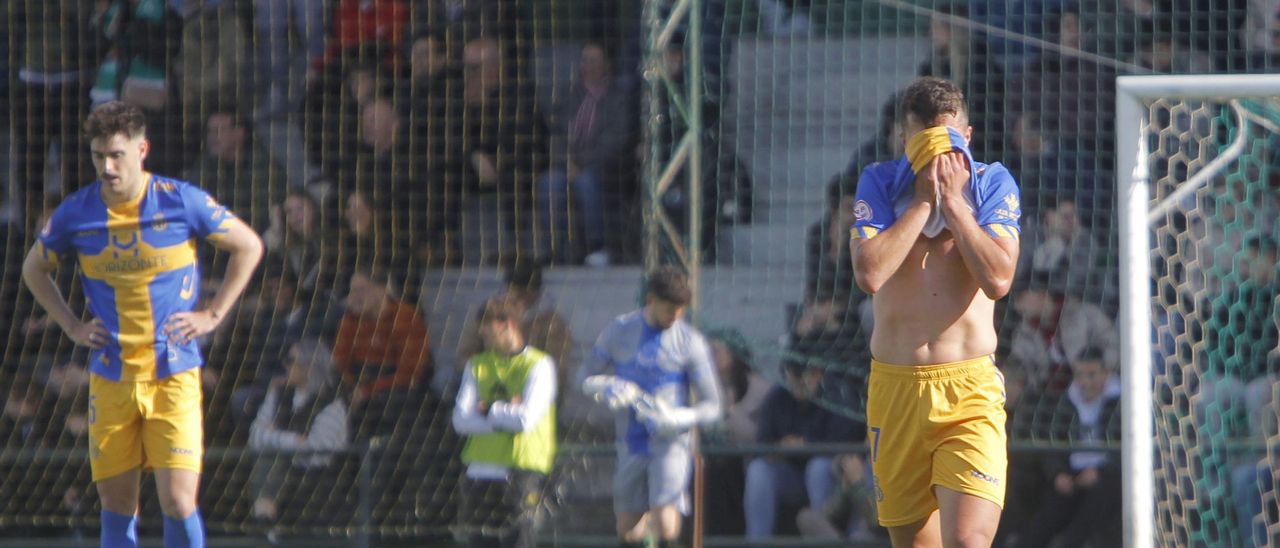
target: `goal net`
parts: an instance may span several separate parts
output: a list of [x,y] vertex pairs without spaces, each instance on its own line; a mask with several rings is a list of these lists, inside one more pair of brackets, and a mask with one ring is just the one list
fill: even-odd
[[1196,546],[1269,544],[1280,534],[1274,486],[1277,432],[1277,330],[1280,320],[1277,248],[1280,207],[1280,100],[1280,79],[1273,76],[1200,76],[1192,77],[1124,77],[1119,84],[1118,154],[1121,159],[1122,317],[1125,346],[1126,416],[1126,503],[1130,545]]

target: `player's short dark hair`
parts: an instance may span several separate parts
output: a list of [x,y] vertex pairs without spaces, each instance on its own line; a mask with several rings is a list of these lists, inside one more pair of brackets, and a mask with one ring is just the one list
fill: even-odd
[[249,122],[249,117],[240,109],[230,105],[224,104],[219,104],[209,111],[208,115],[205,120],[206,125],[215,116],[225,116],[229,118],[233,127],[247,130],[252,128]]
[[606,62],[612,66],[616,58],[616,49],[613,44],[600,39],[592,39],[582,44],[581,50],[584,50],[588,47],[595,47],[601,50]]
[[680,306],[686,305],[693,299],[687,276],[676,267],[668,265],[660,267],[649,274],[648,281],[646,287],[646,293],[658,299]]
[[945,114],[961,115],[967,113],[964,94],[960,88],[950,81],[935,77],[923,77],[918,79],[903,91],[901,110],[904,125],[907,116],[914,116],[916,120],[926,125],[932,125]]
[[493,322],[512,322],[518,324],[520,317],[519,313],[508,299],[500,296],[494,296],[486,299],[478,311],[476,319],[478,325]]
[[543,269],[541,265],[529,260],[517,260],[506,269],[505,276],[505,281],[509,286],[513,286],[531,292],[536,292],[541,291],[543,284]]
[[84,137],[90,141],[101,138],[109,138],[117,134],[123,134],[130,138],[134,138],[145,134],[146,128],[146,120],[143,111],[136,106],[120,101],[111,101],[94,108],[85,121],[83,127]]
[[1102,349],[1095,346],[1086,346],[1077,358],[1071,361],[1072,366],[1083,363],[1093,362],[1101,365],[1103,369],[1107,369],[1107,363],[1106,356],[1102,353]]

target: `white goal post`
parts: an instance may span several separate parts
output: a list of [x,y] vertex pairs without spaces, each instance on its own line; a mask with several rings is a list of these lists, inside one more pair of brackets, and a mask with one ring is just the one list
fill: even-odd
[[1212,172],[1232,160],[1230,149],[1224,150],[1215,160],[1195,173],[1188,173],[1188,180],[1159,204],[1151,204],[1147,126],[1151,101],[1175,99],[1231,101],[1239,117],[1246,116],[1234,101],[1248,99],[1274,99],[1280,96],[1280,75],[1188,75],[1184,76],[1122,76],[1117,79],[1117,168],[1120,262],[1120,311],[1122,371],[1122,462],[1125,547],[1134,548],[1165,544],[1157,537],[1156,516],[1155,454],[1157,442],[1154,424],[1152,325],[1151,217],[1181,197],[1192,193],[1212,177]]

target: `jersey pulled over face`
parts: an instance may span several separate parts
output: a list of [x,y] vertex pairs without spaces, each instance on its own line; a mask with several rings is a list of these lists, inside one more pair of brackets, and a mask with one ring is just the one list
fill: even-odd
[[[854,209],[855,222],[851,234],[853,238],[869,239],[892,225],[908,207],[914,195],[914,172],[908,159],[904,156],[898,160],[873,164],[864,171],[857,187]],[[978,224],[992,236],[999,238],[1018,238],[1021,213],[1019,188],[1010,172],[1001,163],[989,164],[973,161],[975,172],[972,183],[965,189],[965,196],[974,212]]]
[[196,237],[215,239],[227,231],[232,214],[204,191],[188,183],[148,174],[144,190],[135,200],[110,207],[102,200],[102,182],[96,182],[69,196],[55,211],[37,239],[43,259],[52,263],[70,254],[78,258],[88,308],[93,317],[101,321],[112,337],[108,344],[90,354],[90,371],[115,382],[161,379],[201,365],[197,342],[179,343],[165,335],[163,327],[172,314],[194,310],[201,281],[195,253]]

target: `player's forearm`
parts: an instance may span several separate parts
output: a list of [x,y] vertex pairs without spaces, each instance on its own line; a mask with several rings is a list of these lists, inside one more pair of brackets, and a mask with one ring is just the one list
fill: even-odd
[[256,236],[250,241],[246,242],[232,250],[222,285],[219,289],[206,308],[216,319],[221,320],[228,314],[234,303],[242,294],[263,254],[263,247],[261,241]]
[[1016,258],[1000,246],[998,242],[989,236],[963,204],[957,201],[944,201],[944,212],[947,216],[948,226],[954,235],[964,263],[988,298],[994,300],[1002,298],[1009,292],[1016,266]]
[[859,287],[869,294],[875,294],[901,266],[929,218],[934,205],[924,201],[914,201],[895,223],[872,238],[854,240],[850,242],[850,248],[856,281]]
[[37,301],[50,317],[65,331],[78,320],[59,290],[48,271],[35,264],[29,257],[24,264],[22,272],[24,281]]

